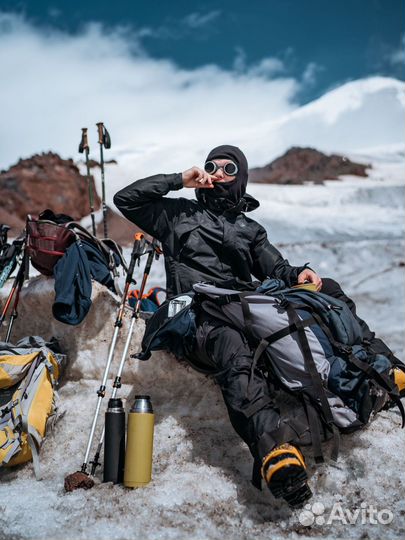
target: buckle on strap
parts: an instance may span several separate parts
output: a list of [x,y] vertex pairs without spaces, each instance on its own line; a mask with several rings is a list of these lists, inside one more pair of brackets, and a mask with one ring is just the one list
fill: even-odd
[[290,301],[283,295],[279,298],[277,303],[280,308],[287,310],[291,305]]

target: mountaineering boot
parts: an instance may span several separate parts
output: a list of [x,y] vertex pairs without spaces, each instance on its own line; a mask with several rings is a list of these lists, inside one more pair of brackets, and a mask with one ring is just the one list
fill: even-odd
[[302,453],[293,445],[287,443],[273,449],[263,460],[261,472],[271,492],[275,498],[284,498],[291,507],[300,507],[313,495],[307,483],[308,476],[307,475],[305,462]]
[[[393,372],[393,376],[394,382],[398,389],[399,394],[399,398],[405,398],[405,372],[401,369],[397,367],[394,367]],[[386,399],[381,408],[383,410],[388,410],[394,408],[397,404],[396,400],[390,399]]]
[[405,397],[405,372],[400,369],[396,368],[394,368],[394,381],[398,388],[399,392],[401,398]]

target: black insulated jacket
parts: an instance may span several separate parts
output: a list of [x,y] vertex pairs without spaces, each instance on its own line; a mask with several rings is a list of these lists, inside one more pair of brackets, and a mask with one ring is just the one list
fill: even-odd
[[258,201],[246,193],[236,208],[224,212],[210,210],[202,201],[164,197],[170,192],[183,188],[181,172],[174,174],[160,174],[136,181],[118,192],[114,197],[114,203],[124,216],[148,234],[162,242],[167,280],[166,287],[168,297],[191,290],[194,283],[202,281],[229,287],[234,283],[236,288],[252,281],[252,276],[261,281],[269,277],[282,279],[289,286],[297,283],[298,274],[306,267],[292,267],[275,247],[269,243],[265,229],[255,221],[245,216],[245,212],[256,209],[259,205]]

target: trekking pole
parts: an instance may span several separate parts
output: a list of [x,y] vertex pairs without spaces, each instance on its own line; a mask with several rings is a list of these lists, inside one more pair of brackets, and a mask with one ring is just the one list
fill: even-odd
[[89,161],[89,152],[90,150],[88,142],[87,128],[82,128],[82,136],[80,144],[78,149],[79,153],[85,153],[85,157],[87,173],[88,190],[89,196],[89,201],[91,214],[92,228],[92,232],[95,237],[96,235],[96,230],[94,210],[94,199],[93,186],[91,180]]
[[12,330],[15,320],[18,316],[17,308],[19,301],[21,289],[25,280],[28,276],[29,266],[29,257],[26,249],[23,255],[20,267],[15,279],[16,281],[16,291],[14,300],[13,305],[13,309],[8,326],[5,341],[7,343],[9,342]]
[[104,234],[104,238],[108,238],[107,221],[107,211],[105,191],[105,175],[104,164],[103,147],[107,149],[111,148],[111,139],[109,134],[103,123],[100,122],[96,124],[98,131],[98,140],[100,147],[100,162],[102,185],[102,200],[103,218]]
[[[25,274],[25,265],[24,261],[25,257],[25,252],[23,258],[20,264],[20,267],[14,279],[13,284],[2,311],[0,317],[0,328],[3,323],[6,317],[7,312],[10,306],[14,296],[18,290],[18,294],[24,280],[23,278]],[[15,299],[14,304],[15,306]],[[22,283],[21,281],[22,278]]]
[[0,326],[2,325],[4,321],[9,307],[11,303],[13,297],[16,291],[17,286],[18,282],[17,279],[17,275],[14,279],[13,285],[8,296],[5,304],[3,308],[2,312],[0,316]]
[[4,265],[0,273],[0,288],[2,288],[6,282],[13,272],[16,266],[19,264],[18,260],[25,244],[25,237],[23,238],[19,237],[9,246],[5,252],[1,254],[6,260]]
[[[161,253],[158,242],[154,239],[151,244],[143,276],[138,299],[132,313],[131,323],[121,359],[116,377],[113,384],[113,389],[111,399],[115,398],[119,388],[121,388],[121,378],[133,334],[135,323],[139,318],[142,297],[145,289],[146,284],[154,258],[158,259]],[[97,468],[100,464],[99,460],[100,454],[104,442],[105,430],[105,426],[102,431],[102,432],[96,452],[93,459],[90,463],[92,464],[91,475],[93,476]]]
[[8,232],[10,229],[10,227],[9,226],[5,224],[1,224],[0,227],[0,250],[3,246],[7,245],[7,240]]
[[81,468],[81,472],[87,474],[88,461],[100,409],[102,400],[105,396],[106,384],[108,375],[113,358],[118,336],[122,323],[129,287],[132,281],[132,277],[136,261],[138,260],[143,253],[144,247],[144,235],[141,233],[136,233],[130,263],[127,274],[124,291],[115,323],[115,329],[109,351],[106,365],[101,385],[97,392],[98,398],[95,412],[85,453],[84,461]]

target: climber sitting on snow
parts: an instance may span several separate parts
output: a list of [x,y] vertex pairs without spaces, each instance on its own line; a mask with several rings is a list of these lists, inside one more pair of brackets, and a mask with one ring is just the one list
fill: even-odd
[[[245,156],[238,147],[224,145],[213,149],[208,155],[203,169],[195,166],[181,173],[160,174],[136,181],[116,194],[113,200],[124,216],[148,233],[162,242],[166,272],[168,297],[191,291],[195,283],[204,282],[228,289],[243,290],[251,281],[252,275],[261,282],[269,278],[281,279],[287,287],[307,283],[313,284],[313,288],[346,303],[359,323],[363,337],[377,353],[387,356],[394,365],[398,362],[385,344],[374,336],[365,322],[357,317],[354,303],[345,294],[337,282],[326,278],[321,279],[317,273],[306,266],[292,266],[268,240],[265,228],[244,214],[259,207],[259,202],[246,193],[248,166]],[[292,430],[288,430],[289,417],[273,402],[272,387],[261,369],[254,369],[254,408],[248,397],[247,388],[251,375],[254,352],[244,332],[202,311],[198,314],[198,340],[189,360],[213,372],[224,398],[232,425],[248,446],[257,463],[261,464],[261,473],[273,494],[284,498],[293,506],[301,504],[310,496],[304,459],[298,447],[301,438],[291,436]],[[165,194],[184,188],[195,188],[196,200],[181,198],[166,198]],[[304,414],[302,422],[309,422]]]

